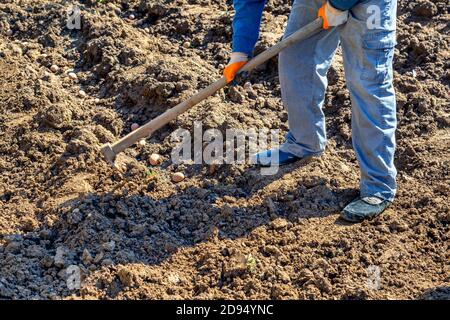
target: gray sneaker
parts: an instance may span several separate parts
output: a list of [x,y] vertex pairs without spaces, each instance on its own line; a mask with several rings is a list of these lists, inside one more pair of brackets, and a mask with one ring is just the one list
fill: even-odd
[[341,218],[349,222],[361,222],[365,220],[370,220],[380,215],[392,202],[386,200],[380,199],[376,197],[363,197],[365,198],[358,197],[345,207],[341,213]]

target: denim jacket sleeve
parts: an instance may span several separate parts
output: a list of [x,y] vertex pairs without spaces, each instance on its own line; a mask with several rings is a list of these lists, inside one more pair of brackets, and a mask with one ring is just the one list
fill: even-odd
[[[266,0],[234,0],[235,15],[233,21],[233,52],[244,52],[250,57],[252,56],[254,47],[258,39],[262,14]],[[350,9],[357,4],[361,0],[329,0],[332,6],[341,10],[346,10]]]
[[257,41],[258,40],[262,14],[265,4],[265,0],[234,0],[235,15],[233,21],[233,52],[244,52],[250,57],[252,56],[254,47]]

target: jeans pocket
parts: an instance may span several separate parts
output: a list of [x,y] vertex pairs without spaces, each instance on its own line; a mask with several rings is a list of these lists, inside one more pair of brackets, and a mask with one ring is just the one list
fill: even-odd
[[395,31],[379,30],[372,30],[364,35],[362,39],[363,53],[364,51],[363,62],[363,70],[360,79],[382,84],[392,79],[392,62],[394,54],[394,48],[396,44],[395,35]]

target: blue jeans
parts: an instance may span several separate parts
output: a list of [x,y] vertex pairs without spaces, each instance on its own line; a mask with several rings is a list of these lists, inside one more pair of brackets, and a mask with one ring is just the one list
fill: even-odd
[[[301,157],[320,154],[324,151],[326,144],[325,118],[322,110],[327,84],[326,75],[339,44],[342,48],[347,88],[349,89],[352,105],[352,138],[354,150],[359,163],[361,173],[360,190],[361,196],[376,196],[392,202],[396,192],[396,169],[394,165],[396,118],[396,102],[393,84],[393,75],[392,62],[394,53],[397,0],[364,0],[351,9],[348,22],[344,25],[325,31],[285,49],[279,56],[279,71],[283,102],[288,111],[290,131],[280,149]],[[290,15],[285,36],[289,35],[316,18],[318,9],[326,0],[295,0]]]

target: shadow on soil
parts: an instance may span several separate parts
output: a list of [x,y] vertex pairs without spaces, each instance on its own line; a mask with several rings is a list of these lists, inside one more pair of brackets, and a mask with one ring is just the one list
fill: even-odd
[[[250,182],[236,187],[227,187],[220,183],[206,187],[188,187],[165,198],[156,199],[146,194],[136,194],[128,195],[128,190],[124,189],[119,193],[89,194],[61,205],[61,209],[66,213],[53,228],[55,237],[67,245],[90,247],[96,242],[100,244],[106,241],[115,240],[116,248],[107,255],[116,263],[140,262],[150,264],[158,264],[182,247],[191,246],[214,237],[221,239],[234,239],[247,236],[255,229],[261,226],[269,226],[274,219],[281,217],[289,223],[296,223],[302,219],[335,215],[339,213],[341,203],[350,201],[358,192],[353,189],[331,190],[320,177],[316,177],[312,186],[309,175],[307,188],[299,181],[295,190],[278,192],[259,196],[259,192],[291,171],[305,165],[309,161],[305,161],[282,168],[275,176],[259,176],[259,169],[249,169],[255,177]],[[124,258],[124,249],[133,253]],[[155,188],[150,181],[148,188]]]
[[[128,190],[124,189],[117,193],[89,193],[76,199],[61,204],[58,209],[58,220],[50,227],[43,226],[37,230],[33,230],[30,234],[47,234],[46,239],[34,238],[35,243],[45,243],[46,256],[55,257],[58,247],[63,247],[67,252],[65,265],[55,266],[55,261],[49,266],[39,265],[42,273],[58,273],[62,269],[70,265],[76,265],[93,271],[104,265],[115,265],[137,263],[152,265],[160,264],[180,249],[193,246],[211,239],[234,239],[247,236],[258,227],[265,226],[269,229],[275,228],[272,222],[280,217],[284,219],[282,223],[297,223],[303,219],[333,215],[339,212],[339,202],[350,200],[358,191],[351,189],[331,190],[319,176],[313,185],[304,186],[300,180],[295,190],[279,192],[284,196],[276,195],[258,198],[258,192],[296,168],[303,166],[307,162],[300,162],[280,169],[278,175],[259,177],[255,172],[255,179],[239,188],[238,196],[226,196],[231,191],[220,184],[208,186],[209,188],[189,187],[166,198],[156,199],[143,192],[128,194]],[[22,249],[25,257],[29,246],[26,234]],[[88,263],[83,254],[86,249],[92,257]],[[70,295],[74,293],[68,290],[63,295]]]
[[450,300],[450,286],[440,286],[442,287],[438,287],[430,289],[425,292],[420,296],[419,295],[418,299],[425,300]]

